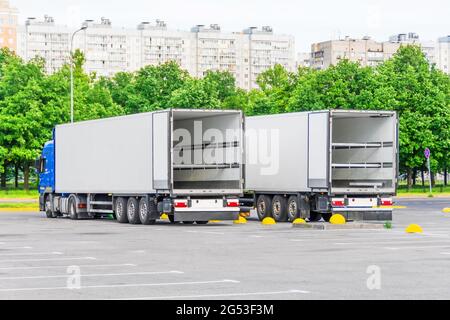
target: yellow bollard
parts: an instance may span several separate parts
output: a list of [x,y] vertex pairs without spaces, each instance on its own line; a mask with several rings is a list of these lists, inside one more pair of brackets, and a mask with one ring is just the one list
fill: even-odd
[[332,216],[330,220],[330,223],[336,225],[342,225],[346,224],[346,220],[345,217],[339,214],[336,214]]
[[268,217],[266,218],[262,221],[263,226],[264,225],[275,225],[276,223],[276,222],[273,218],[269,217]]
[[412,224],[408,226],[405,231],[407,232],[405,233],[423,233],[423,231],[421,227],[419,225],[415,224]]
[[299,219],[295,219],[293,222],[293,224],[306,224],[306,221],[304,219],[298,218]]
[[247,223],[247,219],[241,216],[240,215],[239,219],[234,221],[234,224],[245,224]]

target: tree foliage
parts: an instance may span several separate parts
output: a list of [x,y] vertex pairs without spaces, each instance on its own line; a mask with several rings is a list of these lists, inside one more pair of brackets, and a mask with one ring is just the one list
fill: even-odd
[[[278,64],[263,73],[257,79],[258,89],[246,91],[237,87],[232,73],[219,71],[209,71],[200,79],[191,76],[174,62],[145,67],[135,72],[121,72],[110,78],[102,77],[98,78],[96,74],[87,74],[83,71],[84,55],[79,51],[74,52],[74,88],[75,120],[79,121],[172,108],[241,109],[248,115],[255,115],[330,109],[385,110],[396,110],[400,117],[400,161],[402,172],[410,172],[424,166],[423,148],[428,147],[432,150],[432,167],[435,172],[447,170],[450,153],[450,77],[429,64],[420,49],[414,46],[404,46],[391,59],[376,67],[362,67],[357,63],[345,60],[325,70],[301,68],[291,73]],[[5,48],[0,53],[0,174],[4,177],[7,168],[18,168],[25,173],[33,160],[38,156],[45,141],[51,138],[52,127],[70,121],[70,68],[68,64],[52,75],[44,74],[44,60],[38,58],[26,63]]]

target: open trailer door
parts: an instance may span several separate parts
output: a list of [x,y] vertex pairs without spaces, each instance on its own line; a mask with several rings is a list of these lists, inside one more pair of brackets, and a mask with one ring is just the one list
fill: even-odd
[[329,112],[318,112],[308,114],[308,187],[312,189],[324,189],[328,190],[329,186],[330,156],[330,129]]
[[153,113],[153,184],[154,190],[161,191],[167,191],[171,189],[171,111],[165,111],[161,112]]

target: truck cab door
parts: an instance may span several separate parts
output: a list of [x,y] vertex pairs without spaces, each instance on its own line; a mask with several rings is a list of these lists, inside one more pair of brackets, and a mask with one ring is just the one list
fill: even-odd
[[171,111],[165,111],[163,112],[157,112],[153,114],[153,157],[153,188],[157,191],[166,191],[171,189],[171,143],[171,133],[172,129],[171,124]]
[[316,113],[310,113],[308,120],[308,187],[312,189],[329,189],[330,159],[330,116],[329,112],[318,112]]

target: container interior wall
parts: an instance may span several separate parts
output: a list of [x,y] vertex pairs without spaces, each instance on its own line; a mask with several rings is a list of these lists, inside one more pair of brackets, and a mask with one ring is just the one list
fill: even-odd
[[332,190],[346,192],[363,192],[378,191],[395,192],[396,161],[396,121],[394,116],[382,117],[377,117],[365,115],[358,116],[352,115],[348,116],[342,115],[333,117],[332,136]]
[[188,111],[174,114],[173,131],[173,189],[177,192],[196,193],[200,190],[215,190],[219,192],[224,192],[235,189],[239,193],[242,188],[241,180],[242,176],[242,125],[240,113],[203,113],[195,112],[190,115]]

